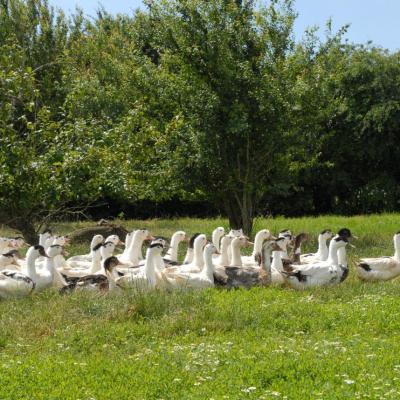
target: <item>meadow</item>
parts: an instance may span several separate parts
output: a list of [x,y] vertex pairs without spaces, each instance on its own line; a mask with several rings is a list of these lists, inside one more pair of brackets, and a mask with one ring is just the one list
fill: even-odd
[[[372,284],[359,282],[352,268],[349,278],[340,286],[297,292],[288,288],[277,287],[227,291],[216,289],[197,291],[154,292],[142,295],[128,290],[122,294],[99,295],[79,293],[62,297],[55,291],[48,291],[20,300],[0,302],[0,399],[303,399],[400,399],[400,302],[398,281]],[[283,228],[313,233],[303,251],[315,250],[318,231],[328,228],[334,230],[347,226],[359,238],[352,241],[356,248],[348,250],[350,265],[360,256],[393,255],[392,235],[400,229],[400,214],[347,217],[290,218],[257,219],[254,229],[268,228],[275,233]],[[203,232],[209,235],[216,226],[227,226],[227,220],[176,219],[172,220],[122,221],[127,228],[147,227],[154,235],[170,236],[175,230],[182,229],[188,233]],[[60,223],[53,228],[60,233],[66,233],[91,223]],[[88,243],[68,249],[71,254],[87,253]],[[4,229],[0,235],[13,234]]]

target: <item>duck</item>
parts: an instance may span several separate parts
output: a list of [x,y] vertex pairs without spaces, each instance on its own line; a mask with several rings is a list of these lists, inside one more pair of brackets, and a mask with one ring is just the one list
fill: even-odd
[[275,240],[267,240],[262,246],[259,253],[255,255],[258,265],[246,266],[241,267],[239,266],[228,266],[224,268],[224,272],[215,273],[214,276],[215,280],[218,285],[229,289],[242,287],[248,289],[254,286],[265,286],[272,283],[271,268],[271,256],[273,251],[280,251],[280,247]]
[[127,274],[121,277],[117,278],[115,282],[117,286],[124,289],[129,288],[133,288],[137,290],[145,290],[154,289],[156,285],[157,281],[156,276],[156,262],[155,257],[161,257],[161,254],[164,248],[162,244],[158,243],[154,243],[149,246],[146,253],[145,263],[144,268],[137,273]]
[[127,233],[125,239],[125,246],[123,252],[117,255],[117,257],[123,258],[122,259],[127,257],[129,248],[131,244],[133,239],[134,231]]
[[269,239],[274,239],[271,234],[269,230],[265,229],[258,231],[257,233],[254,240],[254,244],[253,251],[251,256],[242,256],[242,264],[247,265],[253,265],[257,264],[256,259],[255,260],[256,255],[261,253],[263,242]]
[[194,240],[201,234],[199,233],[195,233],[190,237],[186,254],[184,259],[183,264],[189,264],[193,261],[194,253]]
[[132,240],[128,249],[125,254],[118,257],[121,263],[126,265],[128,267],[134,267],[139,266],[140,262],[142,258],[142,246],[144,241],[149,240],[153,240],[155,239],[150,233],[147,229],[141,229],[134,231]]
[[203,251],[204,247],[207,243],[207,239],[205,234],[200,234],[195,238],[193,246],[194,248],[194,252],[193,261],[189,264],[183,264],[180,266],[171,266],[166,268],[165,271],[166,274],[172,273],[174,274],[179,272],[182,273],[196,273],[201,271],[204,265]]
[[386,256],[374,258],[361,258],[359,262],[355,265],[357,266],[356,271],[359,278],[364,281],[387,281],[395,278],[400,275],[400,232],[397,232],[393,237],[394,247],[395,251],[393,256]]
[[213,254],[217,254],[218,251],[215,245],[209,242],[204,248],[203,255],[205,266],[200,272],[183,272],[179,271],[173,274],[162,274],[163,279],[167,281],[167,284],[175,288],[205,289],[214,286],[214,273]]
[[39,245],[40,245],[44,248],[45,248],[47,240],[51,238],[52,236],[52,232],[50,229],[46,229],[40,234],[39,235]]
[[99,243],[92,248],[92,260],[90,263],[84,262],[78,263],[78,266],[76,263],[72,266],[68,264],[62,268],[59,269],[59,271],[64,277],[68,282],[69,278],[78,278],[90,275],[97,274],[105,274],[105,272],[102,268],[101,261],[110,257],[114,255],[115,245],[113,242],[106,242],[103,244]]
[[[287,247],[288,247],[288,245],[292,243],[292,238],[293,238],[291,234],[287,234],[283,235],[279,234],[278,239],[276,239],[276,240],[281,248],[281,254],[280,254],[282,259],[289,259]],[[276,256],[276,252],[274,250],[273,255],[273,257]]]
[[225,234],[225,229],[222,227],[216,227],[212,233],[212,242],[217,250],[218,253],[220,250],[220,243],[221,239]]
[[285,264],[283,266],[285,279],[289,286],[297,290],[321,286],[331,286],[336,285],[344,281],[347,277],[349,272],[349,267],[338,263],[338,248],[344,248],[348,244],[348,240],[346,237],[336,236],[330,241],[328,260],[318,263],[297,265]]
[[[27,255],[27,264],[21,268],[23,274],[27,275],[31,279],[35,282],[35,291],[41,291],[50,287],[53,286],[55,266],[54,263],[54,258],[58,255],[63,253],[63,247],[59,245],[51,245],[46,253],[43,246],[37,245],[29,248]],[[38,257],[37,253],[42,256],[46,258],[46,262],[44,267],[40,271],[36,269],[35,261]]]
[[[230,229],[228,235],[233,237],[240,237],[244,236],[243,229],[241,228],[239,229]],[[231,262],[232,256],[232,249],[230,246],[228,249],[228,253],[229,263]]]
[[165,256],[164,257],[164,262],[170,265],[177,265],[178,263],[178,248],[180,243],[186,240],[186,233],[183,231],[177,231],[172,235],[171,240],[170,246]]
[[0,254],[6,253],[9,251],[7,250],[10,244],[10,238],[0,237]]
[[294,239],[293,255],[291,259],[291,263],[294,264],[298,265],[302,264],[301,259],[301,249],[302,243],[308,240],[308,235],[305,233],[301,233],[297,235],[296,235]]
[[5,299],[27,297],[35,288],[35,282],[31,278],[24,274],[15,270],[2,270],[0,273],[0,298]]
[[229,265],[228,249],[230,248],[231,244],[232,241],[234,237],[229,235],[224,235],[221,239],[220,254],[217,253],[213,254],[213,261],[216,266],[225,266]]
[[0,255],[0,271],[5,269],[9,269],[17,271],[21,270],[20,269],[20,265],[18,261],[22,259],[22,257],[19,252],[18,250],[14,249],[4,254]]
[[292,237],[292,231],[289,229],[285,229],[281,230],[278,234],[278,238],[285,237]]
[[[336,237],[343,237],[347,239],[349,241],[350,238],[358,239],[358,237],[352,234],[352,232],[347,228],[343,228],[338,231]],[[338,249],[338,260],[339,264],[347,266],[347,260],[346,251],[345,247],[342,247]],[[355,248],[356,247],[348,242],[349,247]]]
[[116,267],[121,264],[117,257],[111,256],[102,261],[102,270],[105,273],[93,274],[84,276],[73,280],[59,290],[60,294],[70,293],[74,291],[79,291],[84,290],[106,292],[117,289],[115,281],[120,277],[116,272]]
[[331,230],[327,229],[321,231],[318,237],[318,249],[316,253],[309,253],[300,255],[300,262],[303,264],[318,262],[327,260],[329,252],[327,244],[327,241],[333,238],[334,234]]
[[3,254],[8,253],[13,250],[19,250],[23,248],[27,244],[22,236],[17,236],[17,237],[9,239],[8,240],[8,244],[4,244],[6,245],[0,250],[0,254]]
[[96,246],[100,244],[104,243],[104,239],[103,235],[99,234],[98,235],[94,235],[91,241],[90,247],[90,251],[88,254],[80,255],[73,256],[67,259],[67,261],[68,265],[72,266],[76,265],[75,262],[82,262],[82,261],[86,262],[90,262],[92,259],[92,249]]

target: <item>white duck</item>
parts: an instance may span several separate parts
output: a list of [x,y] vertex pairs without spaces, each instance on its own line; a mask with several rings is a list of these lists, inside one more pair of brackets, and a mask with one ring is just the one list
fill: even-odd
[[338,257],[338,248],[344,248],[348,244],[348,238],[337,236],[330,241],[328,260],[320,263],[296,265],[284,265],[284,274],[287,282],[293,289],[303,289],[311,287],[333,285],[339,284],[347,278],[349,270],[347,266],[339,264]]
[[166,274],[173,273],[182,272],[180,273],[187,272],[195,273],[201,271],[204,265],[203,251],[204,247],[207,243],[206,235],[200,234],[194,239],[194,254],[193,261],[189,264],[178,266],[167,267],[165,270]]
[[245,265],[253,265],[257,264],[255,257],[256,255],[261,253],[263,242],[272,238],[272,236],[269,230],[265,229],[258,231],[255,237],[253,251],[251,256],[242,256],[242,264]]
[[[282,259],[287,259],[289,258],[288,254],[287,249],[288,244],[292,241],[292,236],[288,234],[284,235],[279,235],[279,238],[276,240],[282,250],[280,255]],[[273,255],[274,258],[276,256],[276,252],[274,250]]]
[[171,265],[177,264],[178,260],[178,248],[180,243],[186,240],[186,233],[183,231],[177,231],[172,235],[171,240],[170,246],[165,256],[164,257],[164,261]]
[[127,274],[115,280],[118,287],[125,288],[134,288],[137,290],[146,290],[155,288],[157,280],[156,277],[156,262],[155,257],[160,257],[163,250],[163,246],[159,243],[154,243],[156,244],[151,244],[147,250],[144,268],[138,273]]
[[15,250],[12,250],[7,253],[0,255],[0,271],[5,269],[9,269],[19,271],[20,269],[20,265],[18,261],[22,258],[18,251],[19,250],[13,249]]
[[4,237],[0,237],[0,254],[6,253],[8,252],[8,248],[10,244],[11,239],[9,238]]
[[221,249],[220,254],[217,254],[217,253],[213,255],[213,261],[216,266],[225,266],[229,265],[228,249],[230,248],[231,244],[231,243],[234,238],[233,236],[225,235],[224,235],[221,240]]
[[327,229],[321,232],[318,237],[318,249],[316,253],[312,253],[304,254],[300,255],[300,260],[302,264],[314,263],[315,262],[326,261],[328,258],[329,252],[327,244],[327,241],[334,236],[333,232]]
[[189,264],[193,261],[194,253],[194,241],[196,238],[196,237],[200,235],[200,233],[196,233],[190,237],[186,254],[184,259],[183,264]]
[[[28,250],[27,257],[27,264],[22,267],[22,272],[30,278],[35,282],[35,291],[41,291],[50,287],[53,286],[55,266],[54,263],[54,258],[58,255],[63,253],[63,248],[59,245],[51,245],[48,250],[46,255],[43,248],[41,245],[32,247]],[[38,252],[46,258],[45,267],[40,271],[36,270],[35,261],[38,256],[37,253]]]
[[[35,282],[29,277],[27,275],[14,270],[2,270],[0,273],[0,298],[7,299],[24,297],[30,294],[34,290],[35,286]],[[36,251],[36,257],[39,257],[39,251]]]
[[104,242],[104,238],[103,236],[99,234],[100,235],[94,235],[91,241],[90,248],[90,252],[87,254],[74,256],[67,259],[67,263],[72,266],[79,265],[73,263],[78,262],[90,262],[92,259],[92,249],[96,246],[103,243]]
[[125,264],[131,267],[139,266],[141,258],[143,241],[148,240],[154,240],[154,237],[150,235],[149,231],[146,229],[141,229],[134,232],[132,240],[128,249],[126,253],[118,257],[121,263]]
[[216,248],[218,253],[220,250],[220,243],[221,239],[225,234],[225,229],[222,227],[217,227],[212,233],[212,242]]
[[[240,237],[244,236],[243,230],[241,229],[231,229],[228,234],[228,236],[236,237]],[[228,253],[229,263],[231,262],[232,258],[232,249],[230,246],[228,249]]]
[[357,262],[357,274],[360,279],[366,281],[385,281],[393,279],[400,275],[400,232],[397,232],[393,237],[394,247],[395,251],[394,256],[389,256],[374,258],[362,258],[358,264]]
[[178,272],[174,274],[168,274],[170,275],[163,274],[163,277],[167,282],[170,286],[177,288],[184,288],[201,289],[215,286],[214,285],[214,266],[212,258],[213,254],[219,253],[214,245],[210,243],[206,245],[203,252],[203,256],[205,264],[205,267],[201,271],[197,273],[185,272]]
[[127,233],[125,239],[125,245],[124,249],[122,253],[117,255],[117,257],[126,258],[128,254],[129,248],[132,242],[135,230]]
[[110,242],[106,242],[103,244],[100,243],[93,247],[91,252],[92,254],[92,261],[89,263],[81,263],[72,267],[69,265],[63,267],[59,269],[59,272],[69,278],[81,277],[94,274],[105,274],[101,267],[101,261],[108,258],[112,256],[115,249],[114,243]]
[[8,239],[9,243],[4,248],[3,246],[3,250],[0,250],[0,254],[3,254],[8,253],[13,250],[18,250],[27,245],[23,237],[19,236],[11,239]]

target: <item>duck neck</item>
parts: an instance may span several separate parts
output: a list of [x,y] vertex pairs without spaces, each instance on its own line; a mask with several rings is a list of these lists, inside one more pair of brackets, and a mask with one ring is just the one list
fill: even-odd
[[92,264],[90,272],[92,274],[97,272],[101,270],[101,254],[100,249],[96,249],[98,250],[93,250],[91,251],[92,257]]
[[347,266],[347,263],[346,250],[345,246],[341,247],[337,250],[338,261],[338,264],[345,266]]
[[203,252],[201,247],[200,243],[195,243],[194,250],[194,255],[192,264],[201,268],[204,266]]
[[114,267],[111,272],[106,271],[106,275],[109,281],[109,290],[112,290],[116,288],[117,287],[116,283],[116,279],[120,278],[119,277],[117,270]]
[[183,264],[190,264],[193,260],[193,248],[187,248],[187,250]]
[[223,240],[221,244],[221,254],[219,260],[219,264],[224,266],[229,265],[228,249],[230,245],[230,244]]
[[394,242],[394,250],[395,248],[394,258],[398,261],[400,261],[400,244],[396,239],[395,237]]
[[44,234],[39,234],[39,245],[40,245],[44,247],[45,247],[47,238],[46,237]]
[[271,265],[271,269],[272,267],[274,268],[278,271],[280,272],[283,270],[282,257],[282,251],[275,251],[271,254],[273,255],[273,260]]
[[213,244],[216,248],[219,252],[220,250],[220,242],[221,236],[220,232],[217,231],[212,233],[212,240]]
[[293,259],[293,263],[300,263],[301,249],[301,244],[295,248],[294,251]]
[[54,270],[55,266],[54,257],[47,257],[45,260],[45,268],[49,275],[53,278],[54,276]]
[[316,254],[317,258],[323,261],[327,260],[329,253],[328,247],[327,246],[327,242],[325,238],[321,235],[319,235],[318,240],[318,250]]
[[264,239],[262,236],[262,234],[258,233],[255,238],[254,243],[253,251],[252,253],[253,257],[257,254],[261,252],[262,250],[262,246]]
[[171,239],[171,244],[166,254],[168,256],[167,258],[171,261],[176,262],[178,257],[178,248],[180,241],[178,236],[177,235],[173,235],[173,236]]
[[153,286],[154,286],[156,282],[155,269],[155,265],[154,254],[151,250],[150,247],[147,251],[144,269],[146,277],[149,283]]
[[231,245],[231,252],[232,256],[230,265],[233,266],[242,266],[242,263],[240,251],[240,247],[237,245]]
[[264,249],[263,254],[262,253],[263,257],[261,264],[261,268],[263,268],[266,272],[270,272],[271,268],[271,257],[272,253],[271,250],[267,249]]
[[131,243],[129,247],[128,256],[129,254],[129,259],[134,265],[138,265],[140,260],[141,254],[141,247],[143,243],[143,239],[141,239],[140,234],[140,232],[136,232],[138,233],[135,233]]
[[204,251],[205,268],[203,268],[202,273],[205,276],[210,280],[213,280],[214,266],[212,260],[212,255],[210,252],[206,251]]
[[29,251],[28,252],[26,259],[26,273],[30,279],[31,278],[34,282],[37,277],[35,262],[38,256],[33,252]]
[[334,240],[332,240],[329,247],[329,253],[327,261],[328,264],[333,265],[338,265],[338,250]]

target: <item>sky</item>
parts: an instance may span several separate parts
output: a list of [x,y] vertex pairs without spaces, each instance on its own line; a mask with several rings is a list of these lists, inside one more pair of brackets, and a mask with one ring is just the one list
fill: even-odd
[[[320,33],[323,34],[326,21],[332,17],[334,31],[348,23],[352,24],[346,36],[350,41],[357,43],[365,43],[370,40],[376,45],[395,51],[400,49],[400,0],[296,0],[296,8],[299,15],[295,25],[295,36],[298,41],[307,27],[317,25],[321,27]],[[87,15],[93,15],[101,3],[107,11],[113,13],[123,13],[132,14],[136,8],[142,7],[142,0],[117,0],[113,1],[105,0],[101,1],[95,0],[49,0],[49,3],[70,13],[74,11],[76,5],[83,9]]]

